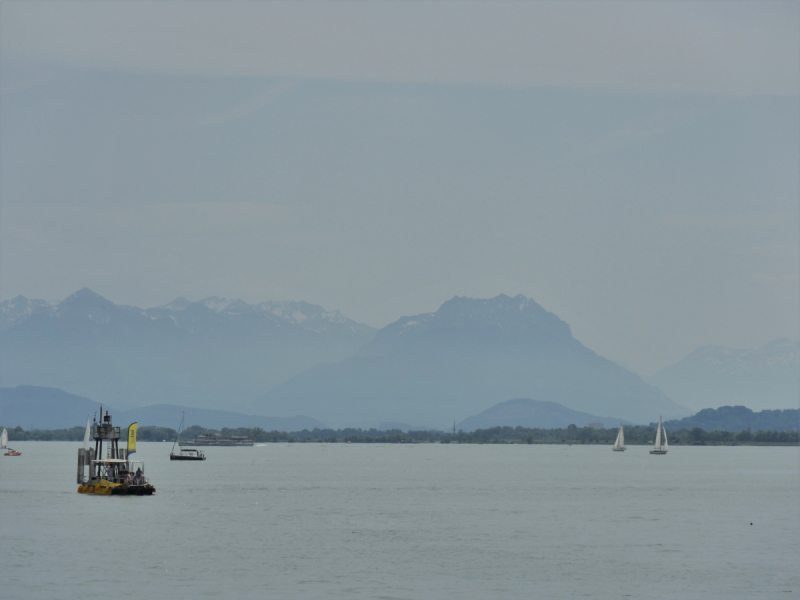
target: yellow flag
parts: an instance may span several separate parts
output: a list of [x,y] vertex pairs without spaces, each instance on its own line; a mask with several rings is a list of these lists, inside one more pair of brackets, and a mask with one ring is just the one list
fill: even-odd
[[129,426],[128,431],[127,454],[130,455],[136,452],[136,438],[138,422],[134,422]]

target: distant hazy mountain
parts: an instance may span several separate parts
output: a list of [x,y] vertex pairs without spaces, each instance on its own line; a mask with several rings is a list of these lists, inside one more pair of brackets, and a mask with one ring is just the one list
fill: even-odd
[[180,298],[162,306],[146,310],[146,314],[151,317],[170,317],[179,325],[191,330],[218,325],[208,318],[208,314],[219,315],[223,318],[244,317],[251,319],[249,324],[257,323],[266,329],[295,325],[304,330],[313,332],[329,338],[354,338],[360,340],[370,340],[377,331],[373,328],[345,317],[338,311],[328,312],[322,307],[304,302],[263,302],[253,306],[240,300],[229,301],[223,298],[210,297],[203,300],[193,303],[184,298]]
[[55,307],[42,300],[30,300],[22,296],[0,303],[0,333],[23,321],[33,314],[50,313],[55,312]]
[[6,427],[20,426],[24,429],[60,429],[85,424],[86,417],[98,412],[100,404],[87,398],[67,393],[60,389],[31,386],[19,386],[14,388],[0,388],[0,425]]
[[454,421],[483,410],[508,397],[535,397],[559,403],[569,408],[594,414],[610,414],[635,422],[650,422],[654,415],[683,416],[690,413],[631,372],[589,350],[571,336],[570,326],[528,298],[501,296],[486,300],[455,297],[434,313],[405,317],[383,328],[358,354],[335,364],[318,365],[267,393],[258,404],[258,412],[281,415],[307,413],[333,426],[372,426],[385,421],[417,424],[444,429]]
[[326,428],[325,424],[312,418],[303,416],[283,417],[270,417],[244,414],[228,411],[200,409],[175,405],[160,404],[120,412],[121,418],[128,422],[137,422],[141,424],[178,428],[182,412],[185,412],[185,426],[199,425],[206,428],[219,429],[226,427],[232,428],[241,427],[260,427],[267,431],[284,431],[288,432]]
[[689,429],[698,427],[706,431],[728,431],[737,432],[750,428],[753,432],[760,431],[782,431],[797,430],[800,425],[799,409],[771,410],[766,410],[755,412],[744,406],[724,406],[717,409],[705,409],[692,416],[679,420],[669,421],[663,424],[671,431],[675,431],[685,428]]
[[470,417],[455,426],[468,432],[491,427],[502,426],[549,429],[560,428],[565,428],[572,424],[583,428],[591,423],[600,423],[607,428],[617,427],[628,422],[617,418],[601,417],[586,413],[569,409],[559,404],[552,402],[527,399],[515,399],[497,404],[475,416]]
[[647,380],[678,402],[695,410],[714,408],[725,405],[744,405],[753,409],[772,409],[797,408],[800,401],[800,343],[783,338],[769,343],[757,350],[730,349],[711,345],[699,348],[677,363],[665,368]]
[[[62,429],[84,424],[87,416],[99,415],[100,403],[90,399],[70,394],[58,389],[32,386],[19,386],[14,388],[0,388],[0,426],[46,429]],[[256,416],[226,411],[197,409],[173,405],[156,405],[123,411],[105,403],[103,410],[110,410],[115,424],[124,427],[135,421],[142,425],[151,425],[178,428],[183,411],[186,416],[184,426],[199,425],[203,427],[218,429],[225,427],[260,427],[268,431],[300,431],[304,429],[325,428],[324,424],[308,417],[298,416],[283,418]]]
[[161,307],[146,309],[117,305],[85,288],[56,305],[18,297],[0,304],[0,386],[28,384],[60,388],[101,401],[139,406],[166,402],[213,408],[239,408],[279,383],[319,363],[337,361],[351,355],[373,337],[375,329],[305,302],[267,302],[255,305],[213,297],[194,303],[181,298]]

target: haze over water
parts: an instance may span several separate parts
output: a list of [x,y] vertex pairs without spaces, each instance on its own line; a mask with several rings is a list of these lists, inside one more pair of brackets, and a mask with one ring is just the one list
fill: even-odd
[[661,458],[648,455],[648,447],[630,447],[624,454],[612,453],[608,446],[275,444],[245,448],[207,448],[208,461],[198,463],[169,462],[169,444],[141,443],[137,456],[159,492],[152,498],[86,497],[75,492],[76,443],[15,443],[24,455],[0,460],[0,564],[4,564],[0,598],[104,598],[122,595],[155,598],[623,598],[790,598],[800,593],[797,558],[800,547],[800,510],[797,502],[799,449],[768,447],[677,447]]

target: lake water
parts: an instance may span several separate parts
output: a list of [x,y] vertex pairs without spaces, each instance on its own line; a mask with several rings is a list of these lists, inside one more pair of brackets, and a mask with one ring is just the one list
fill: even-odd
[[0,596],[2,600],[130,597],[183,599],[432,598],[482,599],[493,598],[800,598],[800,451],[796,448],[730,447],[675,447],[665,456],[651,456],[642,445],[614,454],[608,446],[272,444],[247,448],[206,448],[207,462],[169,462],[170,443],[140,443],[137,455],[158,492],[154,497],[95,497],[76,494],[75,475],[78,443],[28,443],[12,444],[24,454],[16,458],[0,457]]

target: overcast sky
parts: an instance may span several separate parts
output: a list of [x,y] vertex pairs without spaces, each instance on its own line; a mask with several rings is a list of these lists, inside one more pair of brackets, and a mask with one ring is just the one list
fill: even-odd
[[150,307],[183,296],[193,300],[215,295],[252,301],[295,299],[313,302],[378,327],[407,315],[434,310],[452,295],[487,296],[523,293],[570,323],[577,338],[601,354],[648,374],[707,343],[754,348],[780,336],[798,339],[800,307],[800,5],[795,2],[433,2],[167,2],[6,2],[0,8],[0,300],[19,295],[56,301],[85,286],[119,303]]

